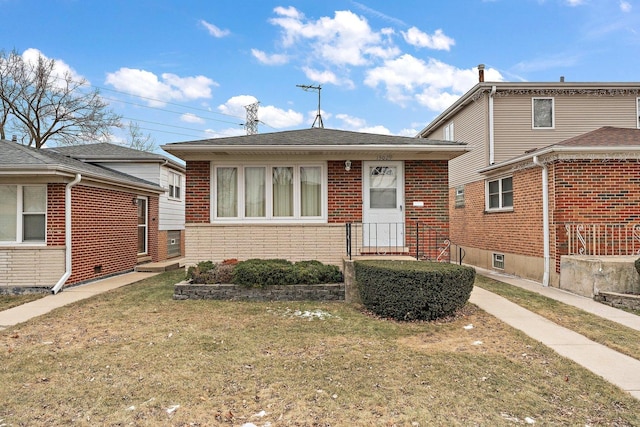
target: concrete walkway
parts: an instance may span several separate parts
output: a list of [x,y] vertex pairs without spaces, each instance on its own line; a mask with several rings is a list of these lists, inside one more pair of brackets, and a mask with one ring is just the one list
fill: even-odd
[[83,285],[65,288],[56,295],[52,294],[34,301],[0,312],[0,330],[26,321],[49,312],[65,305],[97,295],[104,292],[124,286],[155,275],[160,273],[140,272],[132,272],[100,280]]
[[[588,339],[582,335],[556,324],[545,318],[523,308],[502,297],[478,287],[474,287],[469,301],[482,309],[554,350],[559,354],[572,360],[608,381],[626,391],[636,398],[640,400],[640,361],[611,349]],[[598,303],[588,298],[576,295],[552,287],[544,287],[539,283],[476,268],[478,274],[538,293],[632,328],[640,330],[640,316]]]
[[[497,295],[478,287],[474,287],[470,301],[482,309],[554,350],[559,354],[572,360],[636,397],[640,400],[640,361],[612,350],[605,346],[598,344],[575,332],[560,326]],[[56,295],[50,295],[32,302],[0,312],[0,330],[21,323],[65,305],[159,274],[155,272],[134,272],[66,289]],[[587,298],[576,295],[552,287],[544,287],[539,283],[482,269],[476,268],[478,274],[541,294],[635,329],[640,330],[640,317],[599,303]]]

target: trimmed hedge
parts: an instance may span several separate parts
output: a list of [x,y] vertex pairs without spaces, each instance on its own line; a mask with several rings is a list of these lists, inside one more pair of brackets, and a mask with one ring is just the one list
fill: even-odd
[[331,265],[325,265],[318,261],[299,261],[294,264],[289,261],[281,259],[252,259],[240,262],[235,266],[232,283],[242,286],[259,288],[276,285],[317,284],[338,283],[343,281],[342,274],[337,266]]
[[418,320],[432,320],[451,315],[458,309],[464,306],[469,299],[475,278],[475,268],[445,263],[436,263],[421,261],[355,261],[355,276],[362,303],[367,309],[382,317],[405,321]]

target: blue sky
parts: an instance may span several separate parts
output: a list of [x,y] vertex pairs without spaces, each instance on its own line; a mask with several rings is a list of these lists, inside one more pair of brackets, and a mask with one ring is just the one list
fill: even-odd
[[[159,0],[0,0],[1,16],[0,49],[14,49],[28,57],[41,53],[99,89],[125,123],[133,119],[157,144],[244,134],[245,105],[259,101],[259,133],[310,127],[316,115],[317,93],[304,91],[296,85],[321,85],[323,123],[329,128],[412,136],[477,82],[477,64],[485,63],[487,81],[558,81],[561,75],[568,81],[640,81],[640,0],[451,0],[445,1],[321,0],[244,0],[179,1]],[[114,131],[115,142],[123,136]]]

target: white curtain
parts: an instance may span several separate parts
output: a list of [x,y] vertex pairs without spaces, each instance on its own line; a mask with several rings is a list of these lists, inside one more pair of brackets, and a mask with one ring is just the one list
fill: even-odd
[[0,200],[2,201],[0,204],[0,241],[6,241],[15,242],[17,237],[16,233],[17,221],[17,186],[13,185],[0,185]]
[[301,215],[304,217],[314,217],[321,216],[321,167],[301,167],[300,172],[301,209]]
[[216,178],[216,184],[217,196],[216,194],[217,217],[238,217],[238,190],[237,168],[233,167],[225,167],[223,168],[217,168]]
[[293,216],[293,167],[274,167],[272,172],[273,204],[273,217],[289,217]]
[[265,184],[266,172],[264,167],[248,167],[244,169],[245,191],[245,217],[265,217],[266,208],[265,207],[266,202],[265,193]]
[[370,183],[370,208],[396,208],[397,202],[397,176],[396,167],[378,166],[376,167],[371,167],[369,175]]

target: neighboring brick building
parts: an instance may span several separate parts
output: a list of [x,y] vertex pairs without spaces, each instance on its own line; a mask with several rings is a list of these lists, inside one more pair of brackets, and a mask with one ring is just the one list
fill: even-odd
[[433,244],[442,243],[449,233],[447,161],[467,151],[462,143],[312,128],[300,130],[168,144],[161,148],[186,161],[186,264],[207,260],[218,261],[228,258],[286,258],[295,261],[313,259],[339,265],[347,254],[345,224],[351,223],[351,255],[370,253],[398,253],[432,257],[435,253],[424,241],[416,242],[416,223],[430,230]]
[[[611,183],[612,187],[603,193],[612,197],[591,197],[590,193],[581,194],[577,191],[580,180],[567,174],[568,185],[551,182],[548,186],[551,205],[547,212],[555,225],[546,233],[542,194],[541,166],[532,164],[533,155],[541,160],[540,149],[569,150],[560,143],[585,134],[585,139],[577,139],[569,144],[592,144],[590,150],[574,148],[584,152],[584,166],[572,157],[569,164],[554,162],[547,164],[549,180],[557,179],[559,174],[584,170],[589,175],[597,172],[593,158],[618,173],[635,161],[638,152],[619,140],[621,131],[590,132],[609,126],[633,131],[627,137],[633,138],[640,126],[640,83],[636,82],[550,82],[484,82],[483,66],[479,66],[479,82],[424,128],[418,136],[425,138],[441,138],[469,143],[470,151],[449,161],[450,228],[453,247],[463,249],[465,263],[539,281],[545,285],[560,286],[559,258],[568,247],[560,241],[572,233],[564,228],[582,219],[568,215],[576,211],[552,205],[567,200],[594,212],[612,212],[607,200],[616,200],[620,203],[634,203],[632,191],[622,196],[614,191],[616,178],[597,183],[603,185]],[[628,223],[633,215],[592,216],[590,224]],[[625,159],[630,163],[623,167],[620,162]],[[589,138],[597,138],[601,142],[594,142]],[[527,159],[518,163],[513,159]],[[549,235],[548,243],[542,238]]]
[[56,293],[63,287],[133,270],[139,262],[159,261],[158,236],[158,199],[164,190],[156,184],[123,173],[65,156],[50,150],[37,150],[13,142],[0,140],[0,254],[0,293],[14,293],[52,290]]

